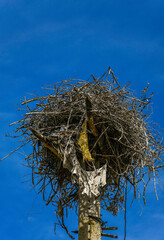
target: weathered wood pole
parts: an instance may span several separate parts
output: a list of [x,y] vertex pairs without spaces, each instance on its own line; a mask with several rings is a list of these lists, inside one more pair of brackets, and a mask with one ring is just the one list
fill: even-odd
[[101,240],[101,225],[100,221],[96,220],[96,218],[100,220],[100,197],[96,198],[94,197],[90,197],[81,193],[81,190],[79,190],[79,209],[78,228],[78,240]]

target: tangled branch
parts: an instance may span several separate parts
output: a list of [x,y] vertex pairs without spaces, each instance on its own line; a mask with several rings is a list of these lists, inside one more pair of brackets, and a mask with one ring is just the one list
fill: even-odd
[[[127,180],[134,190],[134,198],[136,198],[139,190],[138,185],[141,181],[144,187],[143,198],[145,203],[145,191],[148,184],[152,178],[155,184],[159,170],[164,167],[162,159],[164,149],[157,130],[148,123],[149,111],[149,107],[152,96],[147,97],[147,87],[143,90],[140,98],[135,97],[134,93],[130,90],[128,86],[121,87],[110,68],[100,78],[96,78],[92,75],[88,81],[76,80],[70,79],[47,87],[45,90],[50,92],[46,96],[42,97],[37,96],[32,99],[22,101],[22,105],[26,107],[24,117],[20,120],[13,124],[17,126],[16,131],[21,137],[23,144],[31,142],[33,150],[26,159],[28,165],[32,170],[32,179],[35,186],[39,186],[39,190],[48,204],[51,203],[56,206],[58,216],[63,220],[64,209],[77,207],[78,197],[78,184],[72,184],[72,177],[71,173],[72,165],[72,158],[76,155],[80,165],[86,171],[97,169],[107,163],[107,172],[106,176],[107,182],[106,186],[100,189],[102,207],[115,215],[123,205],[125,198],[124,193],[125,183]],[[73,150],[69,150],[71,145]]]

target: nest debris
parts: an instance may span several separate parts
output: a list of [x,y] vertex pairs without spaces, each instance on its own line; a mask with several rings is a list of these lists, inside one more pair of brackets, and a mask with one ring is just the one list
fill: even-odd
[[33,150],[26,159],[29,167],[32,168],[32,181],[35,186],[39,186],[39,192],[43,192],[43,197],[47,205],[51,203],[56,206],[56,211],[59,217],[64,217],[64,209],[76,207],[78,202],[78,184],[72,184],[69,162],[65,169],[63,168],[64,158],[67,153],[67,147],[68,143],[73,144],[77,158],[82,168],[86,170],[98,169],[107,163],[107,171],[106,176],[107,182],[106,186],[100,189],[102,207],[116,215],[119,209],[123,207],[125,196],[125,190],[126,182],[130,183],[134,190],[134,199],[140,191],[138,184],[142,181],[144,188],[142,195],[145,203],[145,189],[152,178],[155,183],[159,171],[163,166],[162,158],[164,149],[158,133],[147,121],[149,116],[148,105],[150,104],[152,96],[147,97],[147,88],[144,89],[140,98],[135,97],[134,93],[127,87],[121,87],[110,68],[100,78],[96,78],[92,75],[87,81],[72,79],[51,85],[45,88],[46,91],[51,91],[44,96],[36,96],[32,99],[22,101],[21,105],[26,106],[24,117],[16,123],[16,133],[19,133],[24,145],[27,143],[31,143]]

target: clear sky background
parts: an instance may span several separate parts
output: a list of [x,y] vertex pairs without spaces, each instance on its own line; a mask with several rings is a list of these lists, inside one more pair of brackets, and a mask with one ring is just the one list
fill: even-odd
[[[100,77],[110,66],[122,85],[131,81],[131,87],[138,92],[150,82],[150,92],[154,92],[153,102],[155,111],[152,119],[164,129],[164,110],[163,106],[164,98],[163,92],[164,84],[164,0],[85,0],[81,1],[75,0],[0,0],[0,133],[1,137],[0,152],[0,159],[20,145],[17,139],[6,138],[5,133],[12,133],[12,128],[9,128],[9,124],[20,119],[21,115],[16,111],[17,107],[13,107],[25,96],[29,93],[40,92],[41,88],[60,80],[77,77],[86,80],[92,72],[96,77]],[[24,154],[28,154],[28,147],[11,156],[0,163],[0,239],[5,240],[56,240],[70,239],[61,228],[57,227],[56,236],[53,231],[56,218],[52,206],[45,207],[41,196],[36,197],[36,193],[32,189],[31,181],[22,183],[30,178],[30,172],[24,165]],[[147,205],[142,207],[137,200],[131,208],[128,204],[127,215],[127,240],[164,240],[164,193],[158,188],[159,201],[156,200],[152,184],[147,191]],[[116,217],[103,213],[103,219],[108,221],[108,226],[119,226],[119,240],[123,239],[124,217],[122,212]],[[77,230],[77,218],[72,212],[67,222],[71,230]]]

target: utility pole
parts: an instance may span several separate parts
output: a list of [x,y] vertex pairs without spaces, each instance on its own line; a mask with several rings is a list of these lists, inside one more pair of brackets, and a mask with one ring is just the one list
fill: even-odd
[[79,210],[78,229],[78,240],[101,240],[101,231],[100,212],[100,197],[96,198],[93,196],[91,197],[83,195],[79,189]]
[[73,231],[71,232],[78,233],[78,240],[101,240],[101,236],[117,239],[119,237],[116,235],[105,233],[103,233],[103,230],[107,231],[108,230],[118,230],[118,228],[116,227],[102,227],[101,225],[102,219],[101,221],[100,208],[100,195],[99,197],[95,199],[94,197],[90,198],[89,197],[82,194],[80,190],[79,191],[79,207],[78,226],[78,231]]

